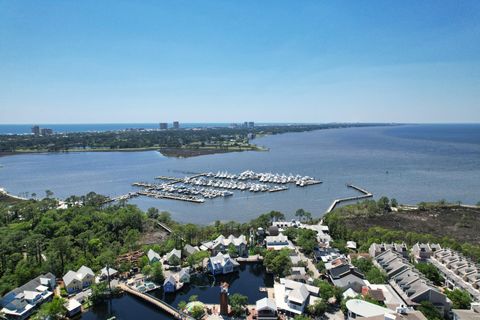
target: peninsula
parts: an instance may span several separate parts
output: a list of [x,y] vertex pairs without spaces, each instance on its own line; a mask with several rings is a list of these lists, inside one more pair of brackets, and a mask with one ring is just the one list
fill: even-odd
[[0,135],[0,155],[10,155],[20,153],[58,152],[95,152],[118,151],[136,151],[157,150],[167,157],[191,157],[219,153],[250,151],[264,151],[269,150],[252,142],[256,137],[276,134],[351,127],[386,126],[391,124],[363,123],[332,123],[330,124],[303,124],[281,125],[263,125],[252,127],[232,127],[169,129],[134,129],[98,132],[84,132],[45,134],[26,134]]

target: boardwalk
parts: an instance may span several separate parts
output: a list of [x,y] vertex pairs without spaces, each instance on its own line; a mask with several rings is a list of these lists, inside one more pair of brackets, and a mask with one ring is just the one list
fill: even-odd
[[195,319],[181,312],[170,305],[150,295],[137,291],[122,283],[118,285],[123,291],[135,296],[143,300],[152,304],[161,309],[172,316],[176,319],[185,320],[193,320]]
[[157,226],[158,225],[162,228],[169,234],[173,233],[172,232],[172,231],[168,226],[161,222],[157,222]]
[[354,189],[362,193],[362,195],[338,199],[334,200],[333,202],[327,210],[326,213],[328,213],[335,209],[336,206],[341,203],[350,201],[361,200],[373,197],[373,194],[366,190],[362,188],[350,184],[346,186],[353,189]]

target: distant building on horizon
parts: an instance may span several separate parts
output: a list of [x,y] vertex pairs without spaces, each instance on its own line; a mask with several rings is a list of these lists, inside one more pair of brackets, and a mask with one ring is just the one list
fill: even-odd
[[37,125],[33,125],[35,126],[32,126],[31,130],[32,134],[36,135],[40,135],[40,127]]
[[160,123],[159,126],[161,130],[167,130],[168,128],[168,123]]
[[53,130],[49,128],[42,128],[41,127],[40,132],[42,136],[51,135],[53,134]]
[[250,128],[254,128],[254,122],[252,121],[250,122],[248,122],[248,127]]
[[180,125],[178,121],[174,121],[173,124],[173,128],[175,129],[179,129],[180,127]]

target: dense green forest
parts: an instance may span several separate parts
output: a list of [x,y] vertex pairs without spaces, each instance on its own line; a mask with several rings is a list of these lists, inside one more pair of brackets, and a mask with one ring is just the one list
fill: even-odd
[[[153,247],[162,255],[175,247],[180,249],[187,243],[198,245],[201,241],[211,240],[222,234],[248,234],[250,228],[267,227],[274,218],[281,219],[285,217],[277,211],[264,214],[248,223],[227,222],[223,223],[218,221],[211,225],[181,224],[173,221],[167,212],[160,212],[153,207],[145,213],[135,206],[122,203],[104,206],[104,197],[91,192],[87,196],[67,198],[68,209],[57,209],[58,201],[47,197],[42,200],[31,200],[12,203],[0,202],[0,295],[42,273],[49,271],[61,278],[67,270],[77,270],[83,263],[97,272],[107,263],[123,271],[129,270],[130,265],[115,265],[117,255],[139,249]],[[143,240],[157,226],[157,222],[163,222],[170,226],[174,233],[160,242],[146,244]]]
[[168,130],[134,130],[99,132],[59,133],[45,136],[37,135],[0,135],[0,152],[37,151],[58,151],[99,149],[104,150],[161,148],[177,148],[186,146],[199,148],[206,145],[221,146],[232,140],[240,146],[249,142],[249,134],[277,134],[289,132],[297,132],[346,127],[374,126],[379,124],[324,124],[322,125],[288,125],[262,126],[251,128],[215,128]]

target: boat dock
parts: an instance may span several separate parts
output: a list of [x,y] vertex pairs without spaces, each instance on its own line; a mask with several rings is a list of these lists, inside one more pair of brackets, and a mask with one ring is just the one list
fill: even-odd
[[128,200],[135,197],[137,197],[141,194],[138,192],[129,192],[129,193],[122,195],[117,196],[112,198],[108,198],[105,202],[106,203],[116,202],[117,201]]
[[362,193],[362,195],[344,198],[342,198],[334,200],[327,210],[326,213],[333,211],[338,204],[345,202],[360,200],[361,200],[373,197],[373,194],[366,190],[357,186],[348,183],[347,187],[351,188],[358,191]]
[[157,199],[166,199],[177,200],[195,203],[203,203],[205,200],[202,198],[197,197],[193,196],[184,195],[171,193],[163,192],[143,191],[139,191],[138,194],[144,196],[151,197]]
[[118,287],[124,291],[141,299],[148,302],[161,309],[172,316],[176,319],[183,320],[195,320],[191,317],[178,310],[165,302],[145,293],[140,292],[131,288],[125,284],[121,283]]

